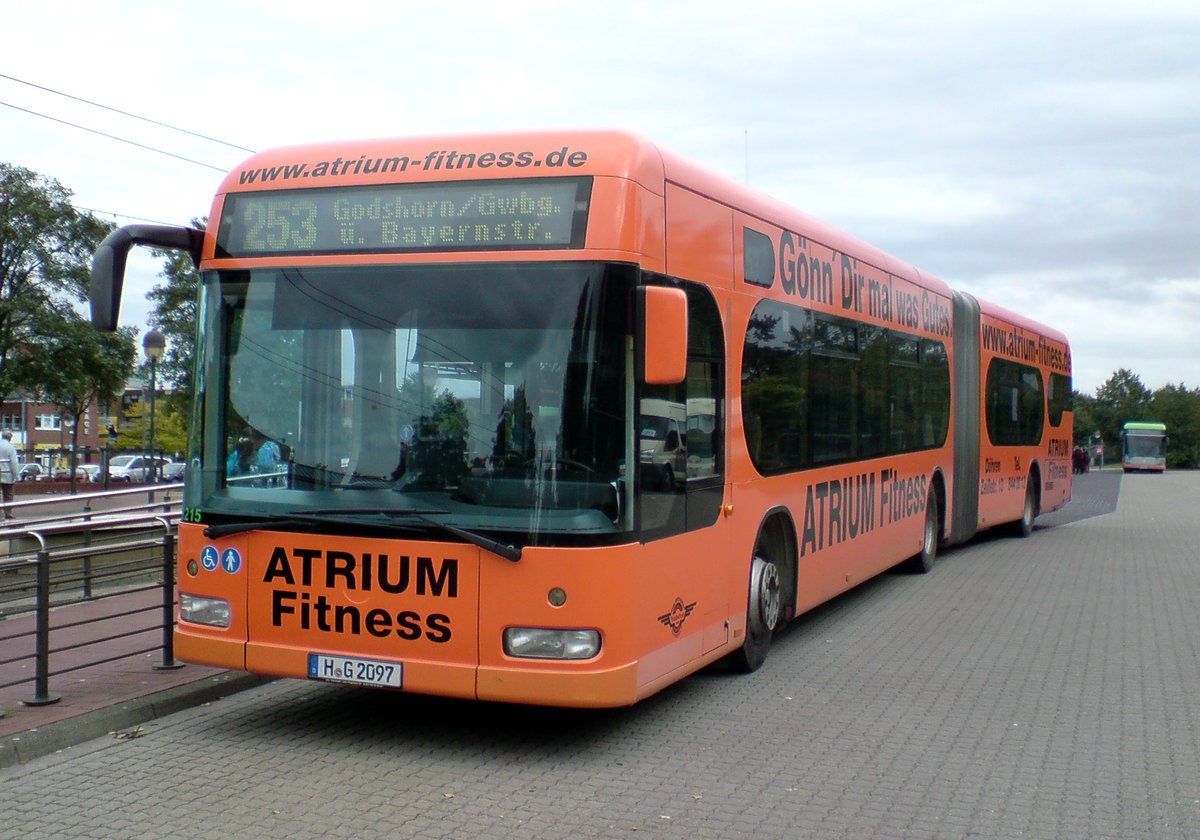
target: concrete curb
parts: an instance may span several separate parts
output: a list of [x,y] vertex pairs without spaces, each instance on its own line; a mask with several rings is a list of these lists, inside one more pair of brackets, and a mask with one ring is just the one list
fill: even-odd
[[270,682],[273,678],[235,671],[220,674],[92,711],[3,738],[0,742],[0,769],[9,768],[110,733],[136,726],[169,714],[209,702]]

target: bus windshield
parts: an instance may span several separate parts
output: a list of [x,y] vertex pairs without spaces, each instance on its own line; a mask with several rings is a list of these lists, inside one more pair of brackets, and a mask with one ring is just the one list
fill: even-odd
[[403,528],[405,512],[432,518],[440,525],[506,533],[506,539],[532,545],[606,538],[632,527],[624,467],[637,461],[632,392],[631,302],[637,270],[598,262],[282,268],[208,272],[203,279],[203,360],[192,452],[199,453],[201,478],[189,502],[212,514],[241,517],[324,516],[348,521],[383,515]]
[[1126,432],[1124,450],[1126,458],[1149,458],[1160,459],[1165,457],[1165,449],[1166,439],[1161,433],[1149,432]]

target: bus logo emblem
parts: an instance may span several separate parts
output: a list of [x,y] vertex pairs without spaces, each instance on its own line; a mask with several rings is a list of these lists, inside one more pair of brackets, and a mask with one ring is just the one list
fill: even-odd
[[682,599],[677,596],[670,611],[658,617],[658,621],[664,625],[670,627],[675,636],[679,636],[684,622],[691,614],[696,606],[696,602],[685,605]]

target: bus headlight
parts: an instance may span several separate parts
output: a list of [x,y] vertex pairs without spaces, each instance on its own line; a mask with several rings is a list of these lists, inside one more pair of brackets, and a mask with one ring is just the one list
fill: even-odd
[[230,626],[231,620],[231,610],[230,603],[224,599],[212,598],[180,593],[180,620],[192,623],[225,628]]
[[600,650],[600,635],[598,630],[570,629],[518,628],[507,628],[503,635],[505,653],[511,657],[545,659],[580,660],[595,658]]

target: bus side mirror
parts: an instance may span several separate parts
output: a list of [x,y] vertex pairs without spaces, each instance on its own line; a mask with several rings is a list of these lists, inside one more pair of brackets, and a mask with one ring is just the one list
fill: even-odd
[[117,327],[128,252],[136,245],[164,249],[183,250],[189,253],[195,265],[199,266],[205,231],[191,228],[144,224],[137,224],[115,229],[105,238],[94,254],[91,271],[89,294],[93,327],[104,332],[113,332]]
[[640,323],[643,340],[643,381],[651,385],[668,385],[683,382],[686,377],[687,357],[688,316],[686,295],[681,289],[652,286],[641,288],[641,316]]

